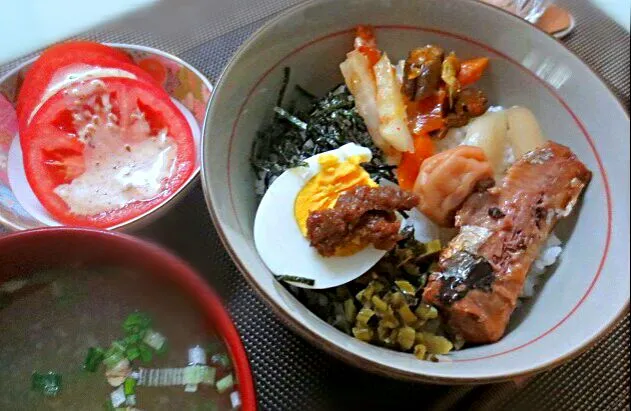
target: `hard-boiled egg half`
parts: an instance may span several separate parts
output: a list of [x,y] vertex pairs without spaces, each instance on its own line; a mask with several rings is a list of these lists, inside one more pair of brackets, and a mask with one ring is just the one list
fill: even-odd
[[323,257],[311,246],[307,236],[306,222],[310,212],[333,207],[337,199],[344,191],[359,185],[378,186],[360,164],[370,161],[372,157],[370,149],[350,143],[336,149],[306,159],[306,165],[287,170],[274,181],[265,194],[258,208],[254,224],[254,240],[258,252],[264,262],[273,274],[302,277],[315,280],[314,286],[292,283],[297,286],[321,289],[337,286],[353,280],[366,272],[382,258],[387,251],[377,249],[370,245],[360,249],[354,248],[340,249],[333,257]]

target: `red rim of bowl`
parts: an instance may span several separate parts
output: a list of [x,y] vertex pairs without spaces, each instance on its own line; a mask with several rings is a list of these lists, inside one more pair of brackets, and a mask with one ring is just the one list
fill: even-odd
[[162,267],[161,273],[177,284],[183,292],[194,298],[205,314],[207,321],[211,323],[223,339],[233,360],[238,383],[238,387],[243,411],[253,411],[257,409],[254,383],[247,355],[236,328],[218,296],[195,271],[190,265],[161,247],[125,234],[108,231],[93,229],[65,227],[52,227],[27,230],[0,237],[0,250],[9,250],[16,246],[43,241],[58,241],[65,238],[74,237],[74,241],[83,241],[95,243],[115,245],[138,258],[157,264]]

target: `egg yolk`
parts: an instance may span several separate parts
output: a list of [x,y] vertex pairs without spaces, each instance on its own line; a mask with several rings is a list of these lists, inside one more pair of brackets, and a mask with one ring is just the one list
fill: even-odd
[[[335,155],[328,154],[319,156],[318,161],[321,170],[307,182],[296,198],[294,206],[294,216],[302,234],[307,238],[307,220],[311,212],[334,207],[339,196],[345,191],[357,186],[369,186],[374,187],[378,185],[371,179],[369,174],[359,165],[367,160],[361,156],[352,156],[341,162]],[[365,245],[355,242],[351,242],[347,246],[341,247],[336,253],[337,257],[351,255],[361,250]]]

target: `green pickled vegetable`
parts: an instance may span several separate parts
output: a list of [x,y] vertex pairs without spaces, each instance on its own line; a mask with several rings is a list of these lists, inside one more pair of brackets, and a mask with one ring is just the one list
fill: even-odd
[[410,327],[404,326],[399,329],[397,336],[397,341],[403,350],[407,350],[411,349],[415,342],[415,337],[416,333],[414,329]]
[[389,307],[387,303],[382,300],[379,296],[375,295],[373,295],[371,299],[372,302],[376,310],[383,312],[387,312]]
[[417,358],[421,360],[424,360],[427,352],[427,348],[422,344],[418,344],[414,346],[414,354],[416,357]]
[[423,344],[427,347],[427,351],[432,354],[436,354],[440,355],[449,353],[453,348],[453,344],[449,340],[444,337],[435,335],[427,332],[422,332],[420,338],[420,342],[417,333],[417,341]]
[[416,288],[408,281],[400,280],[396,280],[398,281],[394,281],[394,282],[401,292],[407,295],[412,295],[412,296],[416,294]]
[[436,239],[426,243],[423,243],[424,248],[424,252],[421,254],[420,258],[422,259],[430,257],[435,256],[442,250],[442,244],[440,240]]
[[423,303],[421,303],[417,308],[415,311],[416,315],[420,318],[426,320],[434,319],[438,317],[438,312],[436,308],[427,304]]
[[393,329],[398,327],[400,323],[394,315],[390,313],[389,313],[383,317],[379,322],[379,325],[384,327]]
[[352,323],[354,322],[357,315],[357,310],[354,302],[352,298],[351,298],[344,300],[344,312],[345,318],[347,322]]
[[398,310],[399,315],[403,321],[406,325],[410,325],[414,323],[418,320],[417,316],[412,312],[408,305],[402,305]]
[[356,317],[356,323],[362,325],[367,326],[370,319],[375,313],[374,311],[368,308],[364,308],[359,311],[359,312]]
[[362,328],[354,327],[352,330],[353,335],[358,339],[362,341],[369,342],[372,340],[373,336],[373,332],[371,329],[367,328]]

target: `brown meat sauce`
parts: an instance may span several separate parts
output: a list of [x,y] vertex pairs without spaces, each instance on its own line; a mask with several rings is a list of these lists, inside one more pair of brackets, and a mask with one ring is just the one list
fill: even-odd
[[[440,272],[431,275],[423,297],[426,302],[438,306],[453,330],[472,343],[485,343],[497,341],[502,337],[522,290],[526,276],[557,221],[569,215],[592,174],[567,147],[552,142],[548,143],[526,154],[509,169],[501,185],[471,195],[458,212],[455,221],[460,233],[440,255]],[[473,227],[478,233],[485,233],[474,247],[462,239]],[[471,254],[469,261],[462,260],[463,253]]]
[[395,211],[402,211],[409,210],[419,204],[419,199],[415,194],[402,190],[397,187],[378,187],[358,186],[344,192],[338,199],[333,208],[311,212],[307,221],[308,238],[312,246],[323,256],[333,256],[339,248],[351,242],[358,242],[363,245],[373,244],[377,249],[390,250],[401,238],[400,233],[400,221],[396,218]]

